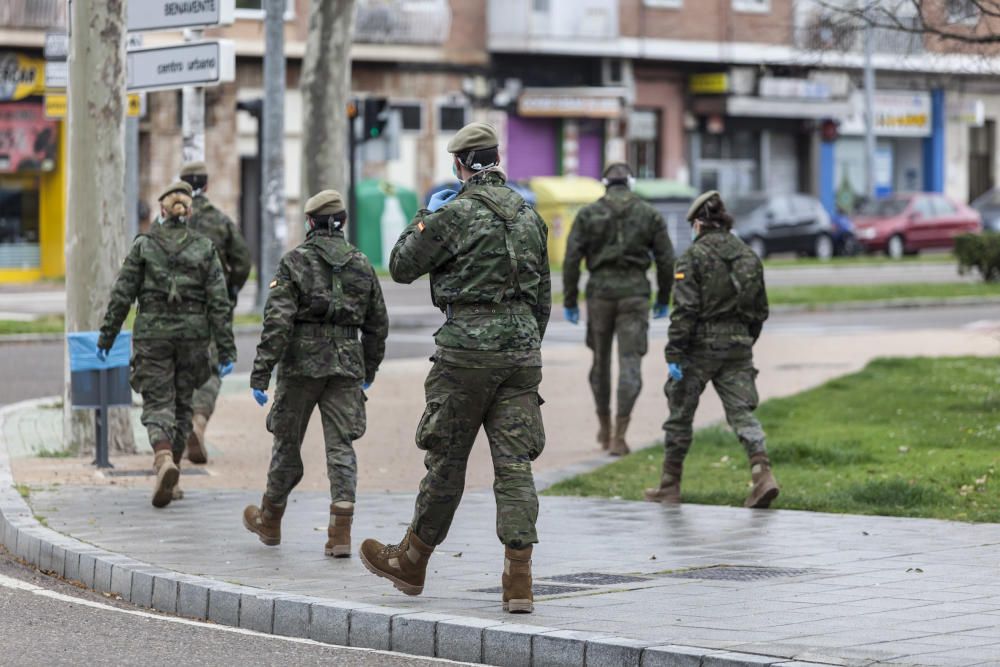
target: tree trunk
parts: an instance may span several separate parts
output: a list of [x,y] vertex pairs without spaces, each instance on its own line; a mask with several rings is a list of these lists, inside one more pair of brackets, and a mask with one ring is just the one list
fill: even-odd
[[[69,59],[68,120],[69,163],[68,178],[68,207],[66,223],[66,333],[99,328],[108,303],[110,291],[125,253],[126,243],[124,197],[125,164],[125,0],[104,0],[100,2],[71,2],[71,35]],[[69,365],[67,357],[64,396],[64,433],[70,448],[83,454],[93,452],[95,438],[93,412],[73,411],[70,406],[69,383]],[[133,452],[135,448],[133,433],[127,410],[117,409],[110,412],[109,443],[110,451]]]
[[[303,205],[308,197],[324,189],[337,189],[347,198],[348,179],[347,106],[351,91],[351,72],[350,53],[355,11],[355,0],[342,0],[334,2],[311,0],[308,35],[300,82],[302,101],[302,135],[300,200]],[[296,237],[288,239],[291,245],[302,239],[302,225],[291,225],[290,230]]]

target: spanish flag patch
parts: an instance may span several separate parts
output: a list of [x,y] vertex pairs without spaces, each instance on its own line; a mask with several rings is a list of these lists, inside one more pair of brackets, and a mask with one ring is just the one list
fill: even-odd
[[681,280],[685,279],[685,273],[681,272],[677,272],[674,276],[675,280]]

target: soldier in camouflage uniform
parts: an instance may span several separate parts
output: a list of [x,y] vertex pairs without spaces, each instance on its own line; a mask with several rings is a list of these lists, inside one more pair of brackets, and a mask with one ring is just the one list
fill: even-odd
[[389,546],[372,539],[365,540],[360,551],[363,564],[376,575],[387,578],[401,591],[412,596],[422,593],[427,563],[434,547],[444,541],[463,493],[468,456],[481,427],[487,432],[495,473],[494,489],[497,505],[497,535],[506,548],[503,579],[503,609],[512,612],[532,611],[530,562],[538,508],[531,463],[543,450],[544,437],[538,389],[541,378],[541,344],[551,309],[551,290],[547,251],[547,228],[535,211],[507,185],[499,169],[498,138],[492,126],[475,122],[459,131],[449,144],[456,174],[465,183],[459,192],[439,192],[402,233],[390,256],[392,279],[407,284],[429,272],[433,302],[448,318],[436,334],[434,365],[425,382],[426,406],[416,432],[416,446],[425,452],[426,477],[421,482],[411,525],[401,543]]
[[[575,325],[579,321],[578,292],[581,259],[586,261],[590,276],[586,286],[587,308],[587,344],[594,354],[589,379],[596,404],[599,426],[597,440],[613,457],[630,453],[625,437],[633,408],[642,386],[641,363],[648,346],[650,286],[646,273],[652,259],[656,267],[658,292],[653,307],[654,319],[667,317],[673,279],[674,253],[664,219],[653,207],[631,192],[632,171],[625,163],[613,163],[606,168],[603,176],[607,189],[605,196],[579,211],[569,234],[563,268],[565,318]],[[617,335],[619,370],[616,417],[612,436],[610,401],[611,395],[611,348]]]
[[226,285],[221,262],[211,241],[189,229],[186,221],[191,205],[191,188],[186,182],[175,182],[160,197],[161,215],[148,232],[136,238],[115,283],[97,345],[99,358],[106,357],[134,301],[138,300],[138,312],[135,320],[130,383],[143,397],[142,422],[147,429],[154,452],[154,465],[157,477],[152,502],[155,507],[163,507],[178,496],[179,463],[191,428],[193,391],[210,375],[209,346],[214,342],[220,359],[216,371],[223,376],[231,372],[236,357]]
[[358,475],[353,444],[366,430],[365,394],[384,356],[388,319],[379,281],[368,259],[345,240],[343,228],[348,216],[340,193],[326,189],[308,200],[305,207],[307,235],[304,242],[281,258],[265,307],[263,329],[250,381],[255,400],[263,407],[272,371],[278,365],[275,402],[267,418],[267,428],[274,436],[273,455],[261,506],[248,506],[244,513],[244,526],[268,545],[280,544],[280,524],[289,494],[303,477],[301,449],[311,414],[318,404],[322,420],[332,504],[325,554],[341,558],[351,555],[350,534]]
[[[229,217],[215,207],[204,194],[208,188],[208,176],[206,163],[199,161],[184,165],[180,172],[180,179],[191,185],[193,192],[193,205],[188,227],[211,239],[219,254],[223,267],[230,303],[235,307],[239,292],[245,284],[251,268],[251,262],[249,249],[239,230]],[[213,413],[221,385],[221,378],[214,371],[205,383],[195,391],[193,402],[194,414],[192,419],[193,428],[187,443],[187,456],[191,462],[201,464],[208,462],[204,438],[208,421]],[[217,360],[217,350],[212,346],[209,351],[214,365]]]
[[692,424],[700,396],[711,381],[723,404],[728,422],[749,456],[753,486],[745,503],[746,507],[767,508],[779,492],[766,450],[764,433],[753,413],[758,403],[752,352],[769,312],[762,265],[758,257],[737,237],[731,234],[732,219],[726,211],[718,192],[710,191],[697,198],[687,214],[697,238],[676,264],[674,306],[666,351],[669,375],[665,390],[671,414],[665,424],[665,455],[660,487],[646,490],[647,501],[679,504],[683,461],[692,443]]

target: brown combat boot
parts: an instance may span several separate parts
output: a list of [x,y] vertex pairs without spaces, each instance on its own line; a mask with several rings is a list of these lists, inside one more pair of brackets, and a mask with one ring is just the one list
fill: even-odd
[[602,449],[603,450],[608,450],[611,443],[611,418],[610,414],[604,414],[598,413],[599,427],[596,438]]
[[680,492],[683,467],[682,463],[669,462],[665,460],[664,462],[660,485],[658,488],[650,488],[645,490],[644,494],[645,500],[652,502],[658,502],[669,505],[676,505],[681,503],[681,496]]
[[328,528],[328,539],[325,546],[325,555],[340,558],[351,557],[351,527],[354,510],[354,503],[345,501],[338,501],[330,505],[330,518]]
[[199,464],[203,464],[207,463],[207,449],[205,446],[205,433],[208,421],[208,416],[196,413],[192,416],[192,432],[189,436],[186,443],[187,457],[192,463]]
[[611,441],[608,453],[613,456],[625,456],[631,452],[625,440],[625,436],[630,422],[630,417],[626,416],[624,417],[618,416],[615,421],[614,434]]
[[748,508],[768,508],[773,500],[779,495],[780,489],[771,471],[771,466],[767,454],[761,453],[750,457],[751,474],[753,486],[744,506]]
[[531,564],[532,544],[522,549],[515,549],[509,546],[505,547],[504,571],[502,577],[503,599],[503,610],[512,613],[532,613],[533,607]]
[[174,489],[179,479],[179,470],[174,462],[172,453],[169,447],[169,443],[163,442],[154,444],[154,468],[156,475],[156,481],[152,501],[153,507],[162,508],[168,505],[173,499]]
[[425,544],[413,533],[412,529],[408,529],[406,535],[398,545],[385,545],[373,539],[364,540],[359,550],[359,555],[364,566],[373,574],[390,580],[396,589],[407,595],[420,595],[423,591],[427,564],[434,548]]
[[271,502],[265,495],[260,506],[248,505],[245,509],[243,515],[243,524],[247,530],[257,535],[262,543],[269,546],[279,545],[281,540],[281,520],[285,511],[285,505],[278,505]]

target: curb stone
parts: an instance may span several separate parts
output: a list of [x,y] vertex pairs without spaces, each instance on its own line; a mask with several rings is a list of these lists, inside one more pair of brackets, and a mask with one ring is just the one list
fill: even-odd
[[[163,612],[271,634],[310,638],[330,644],[388,650],[509,667],[556,665],[575,667],[630,665],[642,667],[756,667],[760,666],[817,667],[831,663],[807,663],[781,658],[692,647],[665,645],[600,634],[448,615],[266,591],[171,571],[81,542],[40,524],[15,487],[5,441],[0,443],[0,540],[9,552],[30,565],[103,593],[114,593],[133,604]],[[34,403],[29,401],[0,407],[0,438],[5,415]]]

